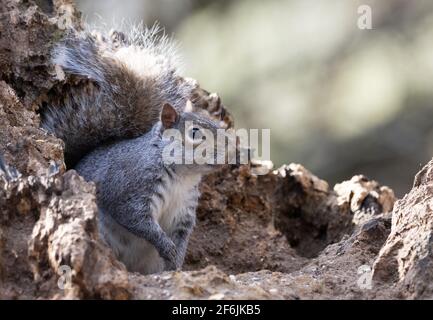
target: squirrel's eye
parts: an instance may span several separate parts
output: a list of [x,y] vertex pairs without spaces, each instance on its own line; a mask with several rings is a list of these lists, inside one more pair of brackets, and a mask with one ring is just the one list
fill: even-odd
[[199,129],[200,128],[193,128],[192,131],[193,139],[197,138],[196,137],[196,134],[198,137]]
[[189,131],[189,136],[192,140],[196,141],[194,140],[201,140],[202,134],[201,136],[200,128],[196,127],[192,127]]

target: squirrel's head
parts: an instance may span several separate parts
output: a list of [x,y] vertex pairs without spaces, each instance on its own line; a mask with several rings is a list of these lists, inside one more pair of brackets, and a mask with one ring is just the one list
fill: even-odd
[[235,133],[233,129],[224,129],[225,125],[210,118],[207,114],[194,110],[191,102],[187,101],[185,108],[181,112],[177,111],[174,107],[167,103],[162,108],[160,119],[162,133],[163,149],[162,155],[165,165],[175,165],[199,173],[205,173],[218,168],[226,164],[235,164],[237,147]]

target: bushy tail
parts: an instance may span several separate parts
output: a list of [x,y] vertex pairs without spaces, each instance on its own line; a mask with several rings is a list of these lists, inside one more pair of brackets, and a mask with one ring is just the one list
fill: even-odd
[[122,41],[114,40],[108,36],[96,37],[87,32],[75,33],[69,36],[57,45],[53,51],[52,60],[58,72],[64,72],[67,76],[68,85],[62,94],[61,102],[52,104],[43,110],[41,114],[43,128],[65,141],[65,160],[68,167],[72,167],[87,153],[107,141],[136,137],[148,131],[158,119],[160,111],[164,103],[169,103],[181,111],[192,91],[192,85],[178,75],[174,47],[165,36],[160,36],[157,29],[138,28],[134,29],[130,36],[122,34]]
[[60,44],[59,44],[54,48],[52,60],[54,64],[61,67],[67,73],[91,79],[100,85],[105,84],[106,81],[105,76],[108,66],[104,65],[108,63],[99,57],[98,56],[98,49],[94,39],[88,34],[83,34],[76,37],[71,36],[67,38]]

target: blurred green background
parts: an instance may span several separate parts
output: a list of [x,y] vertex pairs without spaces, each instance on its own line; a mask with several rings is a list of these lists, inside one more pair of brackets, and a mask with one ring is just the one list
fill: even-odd
[[[361,173],[393,188],[400,197],[410,189],[414,174],[433,156],[433,1],[423,0],[352,1],[348,0],[277,0],[269,1],[247,0],[228,1],[184,0],[78,0],[78,5],[88,23],[114,25],[123,19],[130,22],[144,21],[148,26],[157,21],[181,43],[180,50],[185,62],[184,75],[198,79],[203,87],[213,92],[218,92],[235,117],[237,127],[271,128],[271,155],[275,166],[291,162],[299,162],[332,184]],[[358,17],[357,8],[363,4],[371,5],[373,30],[360,30],[357,26]]]

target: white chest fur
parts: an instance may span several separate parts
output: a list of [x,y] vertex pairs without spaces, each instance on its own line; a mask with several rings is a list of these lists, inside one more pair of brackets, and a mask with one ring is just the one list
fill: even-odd
[[178,219],[182,217],[182,215],[187,213],[188,208],[197,204],[198,192],[196,188],[201,179],[200,175],[177,176],[171,179],[167,173],[163,178],[163,182],[159,185],[158,190],[159,195],[155,195],[152,200],[153,200],[152,213],[154,218],[165,232],[170,232]]

